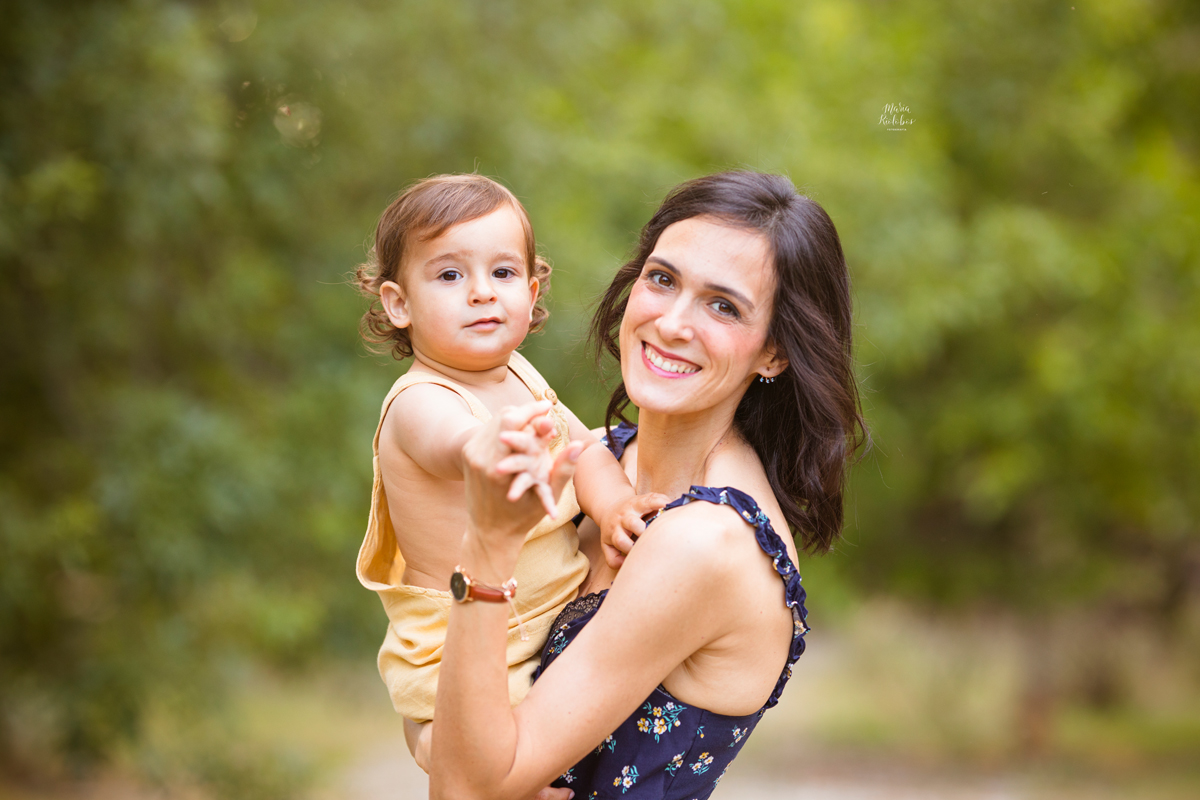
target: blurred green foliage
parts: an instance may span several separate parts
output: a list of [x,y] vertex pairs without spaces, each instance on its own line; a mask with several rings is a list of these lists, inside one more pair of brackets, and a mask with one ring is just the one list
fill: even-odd
[[[8,2],[0,9],[0,686],[0,754],[13,759],[32,735],[85,762],[136,736],[147,698],[167,692],[205,705],[246,658],[290,668],[338,652],[367,658],[383,632],[377,601],[354,581],[352,562],[367,515],[372,431],[380,398],[401,367],[363,356],[355,328],[362,305],[343,279],[364,254],[378,213],[406,183],[433,173],[477,170],[504,179],[526,202],[555,269],[550,326],[525,351],[584,420],[598,425],[605,393],[580,343],[590,305],[667,189],[686,178],[733,166],[784,172],[828,209],[840,228],[856,286],[859,358],[875,449],[856,473],[838,572],[867,591],[898,593],[937,604],[1000,603],[1034,614],[1077,603],[1177,620],[1198,592],[1200,497],[1200,235],[1200,12],[1181,0],[1002,4],[911,2],[483,2]],[[904,131],[881,123],[887,103],[908,107]]]

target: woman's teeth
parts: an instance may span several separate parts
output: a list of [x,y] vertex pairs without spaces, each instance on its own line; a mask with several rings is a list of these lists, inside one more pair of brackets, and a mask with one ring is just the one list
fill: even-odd
[[668,372],[683,374],[689,374],[699,371],[698,367],[687,365],[666,359],[657,354],[654,350],[647,345],[644,345],[644,350],[649,361],[658,368]]

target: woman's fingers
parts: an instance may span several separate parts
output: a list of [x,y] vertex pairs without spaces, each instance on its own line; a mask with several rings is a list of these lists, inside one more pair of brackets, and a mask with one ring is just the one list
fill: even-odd
[[571,789],[564,788],[546,787],[540,791],[534,796],[534,800],[570,800],[574,797],[574,793]]

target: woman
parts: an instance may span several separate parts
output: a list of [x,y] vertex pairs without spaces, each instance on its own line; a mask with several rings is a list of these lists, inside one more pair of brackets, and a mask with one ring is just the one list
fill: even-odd
[[[782,177],[745,172],[720,174],[685,183],[672,192],[642,232],[636,257],[622,267],[601,302],[592,330],[603,348],[620,358],[623,380],[607,409],[610,423],[630,400],[639,410],[639,428],[623,425],[611,431],[610,444],[635,479],[637,490],[677,497],[645,530],[617,576],[597,557],[584,595],[563,612],[543,656],[543,672],[523,704],[509,708],[503,660],[507,607],[498,603],[461,603],[452,609],[438,694],[432,758],[432,798],[524,798],[553,780],[585,797],[706,798],[765,708],[775,704],[803,647],[804,609],[792,537],[775,533],[794,527],[806,551],[824,552],[840,534],[845,465],[864,437],[852,369],[849,283],[840,243],[829,216]],[[471,521],[463,539],[461,572],[477,583],[499,587],[510,577],[523,534],[542,513],[530,493],[514,504],[505,499],[510,476],[497,465],[530,445],[520,434],[543,409],[533,405],[511,410],[483,428],[464,450],[472,469],[466,487]],[[570,474],[571,448],[553,470],[557,490]]]

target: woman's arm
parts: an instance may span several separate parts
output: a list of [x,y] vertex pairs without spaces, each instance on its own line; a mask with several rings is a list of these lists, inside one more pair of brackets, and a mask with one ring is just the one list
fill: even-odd
[[[599,612],[533,688],[525,701],[514,710],[508,705],[504,661],[507,609],[504,605],[477,602],[455,605],[451,612],[437,699],[438,724],[434,726],[430,797],[481,800],[528,797],[571,766],[613,730],[687,657],[733,630],[733,584],[724,570],[722,553],[737,517],[681,511],[661,520],[630,557]],[[472,522],[463,538],[463,568],[478,580],[497,585],[510,577],[529,516],[540,509],[536,501],[523,497],[527,511],[504,509],[505,482],[492,466],[503,454],[485,439],[497,435],[488,425],[467,445],[467,493]],[[561,487],[567,468],[556,470],[556,488]],[[505,424],[523,426],[521,417],[512,417]]]

